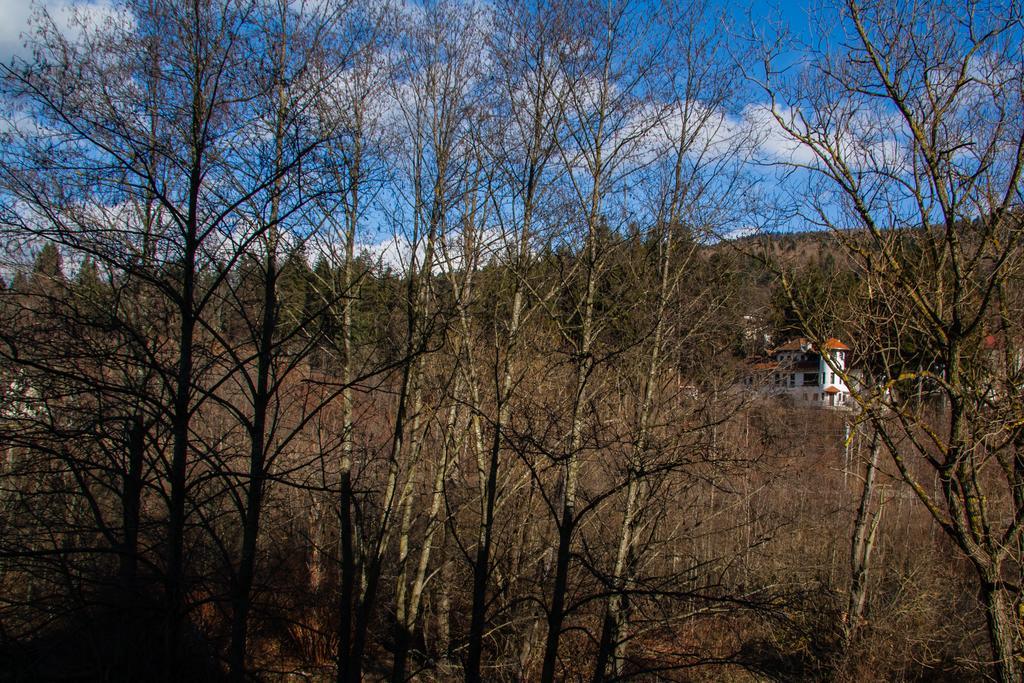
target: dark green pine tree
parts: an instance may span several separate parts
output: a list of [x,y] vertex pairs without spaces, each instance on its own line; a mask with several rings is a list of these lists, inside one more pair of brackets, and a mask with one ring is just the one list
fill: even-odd
[[63,280],[64,278],[62,257],[58,248],[53,242],[47,242],[40,250],[37,254],[32,269],[34,279]]
[[75,281],[76,287],[80,290],[90,292],[95,292],[99,290],[102,284],[98,267],[96,263],[93,259],[86,257],[83,261],[76,276]]

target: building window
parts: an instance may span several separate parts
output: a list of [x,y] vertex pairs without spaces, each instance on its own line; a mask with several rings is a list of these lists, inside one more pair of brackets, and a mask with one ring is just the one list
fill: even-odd
[[818,386],[818,373],[804,373],[803,378],[803,386]]

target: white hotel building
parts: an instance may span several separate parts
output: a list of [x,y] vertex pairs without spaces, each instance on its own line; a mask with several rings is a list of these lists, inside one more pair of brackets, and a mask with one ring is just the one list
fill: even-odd
[[[788,396],[802,405],[847,409],[854,406],[849,390],[838,370],[845,372],[849,358],[850,348],[838,339],[830,338],[823,345],[823,352],[807,339],[800,338],[785,343],[770,352],[768,360],[754,365],[752,375],[745,380],[748,386],[759,386],[768,394]],[[827,362],[826,356],[831,360],[832,366]]]

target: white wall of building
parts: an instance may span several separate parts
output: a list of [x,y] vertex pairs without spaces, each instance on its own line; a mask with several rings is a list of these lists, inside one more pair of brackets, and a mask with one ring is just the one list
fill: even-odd
[[[798,403],[823,407],[846,408],[853,407],[850,392],[841,375],[847,368],[849,351],[842,349],[831,349],[826,351],[832,361],[831,367],[824,355],[819,353],[808,344],[803,344],[799,350],[793,349],[777,350],[773,355],[773,360],[778,363],[778,368],[772,372],[769,383],[772,393],[789,396]],[[812,362],[817,373],[812,386],[804,383],[814,371],[810,368],[800,367]]]

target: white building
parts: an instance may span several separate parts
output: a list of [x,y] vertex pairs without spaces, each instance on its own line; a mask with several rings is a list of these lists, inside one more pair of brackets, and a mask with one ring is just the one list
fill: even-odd
[[768,360],[755,364],[745,384],[760,387],[768,394],[788,396],[800,404],[832,408],[853,408],[853,403],[849,388],[841,377],[848,367],[850,348],[838,339],[830,338],[823,344],[824,352],[820,351],[813,343],[803,337],[785,343],[771,351]]

